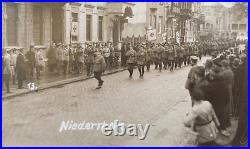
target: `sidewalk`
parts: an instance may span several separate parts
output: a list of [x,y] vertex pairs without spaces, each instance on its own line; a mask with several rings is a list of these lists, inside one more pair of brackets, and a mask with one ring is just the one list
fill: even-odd
[[[70,74],[62,75],[64,74],[58,75],[55,73],[47,73],[46,75],[42,75],[41,78],[41,80],[35,80],[34,83],[38,88],[38,90],[29,90],[27,84],[31,82],[26,81],[24,84],[24,88],[22,89],[18,89],[16,84],[14,85],[10,84],[10,89],[11,93],[6,94],[6,90],[2,91],[2,100],[7,99],[13,98],[14,97],[31,93],[55,87],[59,87],[63,85],[71,83],[85,80],[90,79],[94,77],[93,74],[91,76],[87,76],[86,71],[82,71],[84,72],[81,74]],[[105,75],[107,75],[119,72],[126,70],[126,67],[118,67],[120,68],[115,68],[110,70],[106,70],[104,74]]]

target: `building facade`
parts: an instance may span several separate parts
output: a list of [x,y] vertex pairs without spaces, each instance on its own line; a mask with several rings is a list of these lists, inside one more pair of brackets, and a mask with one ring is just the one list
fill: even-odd
[[23,3],[2,3],[2,11],[3,9],[2,18],[2,43],[3,47],[10,46],[20,46],[28,49],[30,45],[44,45],[48,47],[53,43],[63,43],[65,44],[91,42],[103,42],[107,41],[114,42],[121,42],[121,33],[123,29],[123,25],[126,23],[127,17],[132,17],[132,7],[135,6],[131,3],[110,3],[100,2],[62,3],[31,3],[25,2]]
[[202,6],[202,12],[200,13],[204,14],[205,20],[201,27],[201,39],[206,40],[231,39],[236,39],[240,37],[245,38],[247,38],[248,32],[248,21],[247,17],[237,17],[239,12],[237,10],[233,10],[224,6],[223,5],[218,3],[218,4],[213,5],[209,6]]
[[134,9],[133,7],[134,14],[133,18],[129,19],[128,18],[128,23],[124,25],[123,38],[124,40],[129,39],[131,39],[136,42],[135,38],[136,39],[140,39],[138,40],[144,41],[148,40],[147,33],[150,29],[151,30],[155,37],[153,38],[155,42],[160,42],[164,39],[163,38],[162,36],[165,31],[165,16],[166,14],[165,9],[165,5],[164,3],[156,2],[149,2],[147,3],[138,2],[134,3]]

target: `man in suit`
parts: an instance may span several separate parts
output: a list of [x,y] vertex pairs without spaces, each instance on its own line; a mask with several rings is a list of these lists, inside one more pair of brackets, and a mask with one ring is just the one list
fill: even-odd
[[19,55],[18,53],[16,64],[17,62],[16,66],[17,72],[18,88],[18,89],[22,89],[23,87],[23,82],[26,78],[25,65],[24,55],[23,52],[23,48],[19,49]]
[[27,67],[28,75],[27,73],[29,81],[33,81],[33,77],[35,66],[35,58],[34,45],[32,45],[31,44],[30,49],[25,55],[25,56],[27,60]]

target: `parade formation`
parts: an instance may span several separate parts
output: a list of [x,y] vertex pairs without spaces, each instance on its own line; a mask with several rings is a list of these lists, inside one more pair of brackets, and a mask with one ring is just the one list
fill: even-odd
[[[31,45],[28,53],[23,53],[25,48],[19,47],[8,47],[4,49],[5,53],[2,58],[4,58],[3,63],[3,70],[6,74],[6,81],[7,92],[9,92],[10,83],[15,84],[17,80],[19,89],[23,88],[23,81],[30,82],[36,80],[40,80],[40,72],[46,68],[43,67],[48,67],[49,72],[53,72],[58,75],[64,75],[73,73],[76,74],[81,74],[85,64],[86,68],[87,76],[89,76],[95,71],[92,69],[101,69],[96,71],[104,72],[107,69],[112,69],[119,65],[118,62],[121,58],[121,65],[123,66],[127,65],[129,73],[129,77],[132,78],[134,66],[137,66],[140,73],[140,78],[143,78],[145,69],[149,72],[151,64],[154,64],[154,68],[160,71],[168,69],[171,71],[178,68],[191,64],[192,56],[196,56],[200,60],[203,55],[209,55],[213,57],[216,57],[229,49],[229,53],[234,53],[238,55],[242,52],[237,49],[237,46],[241,43],[246,45],[246,41],[237,41],[232,40],[228,41],[204,41],[189,43],[184,43],[180,44],[176,43],[153,43],[149,42],[135,43],[124,43],[122,46],[121,51],[111,43],[91,43],[68,45],[64,45],[61,43],[54,43],[48,51],[45,58],[41,51],[46,47]],[[105,60],[101,62],[99,60],[101,56]],[[99,68],[99,63],[103,63],[103,66]],[[47,66],[44,65],[45,61],[47,61]],[[35,73],[37,77],[33,77]]]
[[[3,28],[2,67],[2,81],[3,121],[3,136],[5,145],[19,144],[24,145],[93,145],[97,142],[101,145],[128,144],[146,144],[127,138],[143,133],[142,141],[148,139],[150,145],[168,144],[198,146],[248,146],[248,44],[246,16],[246,3],[233,3],[230,7],[223,3],[212,4],[195,2],[178,2],[148,3],[144,6],[132,2],[116,3],[111,2],[101,3],[94,3],[80,2],[78,3],[4,3]],[[138,126],[133,129],[125,128],[136,132],[129,132],[124,140],[115,140],[116,136],[122,136],[118,127],[114,126],[115,130],[114,136],[110,135],[101,126],[112,119],[116,122],[125,121],[130,126],[138,121]],[[97,125],[105,136],[90,131],[83,135],[75,132],[66,134],[66,130],[76,130],[78,120],[82,122],[89,121],[93,129]],[[21,25],[33,23],[31,29]],[[189,143],[191,138],[188,133],[192,134],[193,143]],[[26,128],[38,127],[39,131]],[[57,123],[61,126],[58,134]],[[141,8],[145,7],[145,15]],[[141,129],[144,124],[147,129]],[[103,124],[97,123],[104,120]],[[25,12],[24,16],[19,12]],[[40,12],[42,18],[38,17]],[[145,22],[141,22],[144,18]]]

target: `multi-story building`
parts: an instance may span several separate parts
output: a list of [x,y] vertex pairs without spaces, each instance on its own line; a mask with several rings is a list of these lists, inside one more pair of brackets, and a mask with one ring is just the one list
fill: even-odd
[[230,37],[234,39],[247,39],[248,37],[248,17],[246,16],[242,16],[240,11],[236,11],[231,8],[229,8],[228,11],[228,22],[227,27],[228,25],[228,31],[229,37]]
[[31,45],[44,45],[48,47],[54,42],[57,43],[61,42],[66,44],[75,43],[82,43],[90,41],[92,42],[105,41],[117,42],[121,41],[121,33],[123,28],[123,24],[126,23],[127,18],[133,15],[132,9],[133,5],[132,3],[102,3],[100,2],[96,3],[92,2],[70,3],[32,3],[25,2],[21,3],[3,3],[2,6],[3,13],[2,14],[2,46],[21,46],[27,48]]
[[194,41],[195,39],[193,32],[196,32],[197,28],[198,27],[192,27],[195,26],[197,22],[194,21],[193,16],[193,2],[172,2],[167,4],[167,27],[168,31],[167,36],[168,36],[168,40],[180,43]]
[[185,32],[186,37],[185,35],[185,41],[188,42],[194,42],[200,40],[199,37],[200,25],[203,23],[201,11],[201,3],[199,2],[193,2],[192,4],[192,8],[191,19],[189,19],[186,21],[185,28],[186,34]]
[[240,12],[231,9],[226,7],[219,3],[212,5],[202,6],[202,14],[204,14],[205,19],[204,23],[201,27],[201,31],[200,35],[201,39],[205,40],[208,39],[212,40],[225,39],[235,39],[239,37],[239,36],[243,38],[247,38],[247,33],[248,31],[247,26],[248,21],[247,17],[238,17]]
[[153,31],[155,38],[154,42],[155,41],[159,42],[163,40],[162,34],[165,32],[165,16],[166,14],[165,9],[165,4],[163,3],[157,2],[150,2],[146,3],[136,2],[134,8],[134,14],[133,18],[129,19],[128,18],[128,22],[124,27],[124,31],[122,34],[123,39],[126,40],[126,38],[131,39],[131,40],[140,38],[140,39],[145,41],[147,38],[146,34],[148,30],[153,30]]

